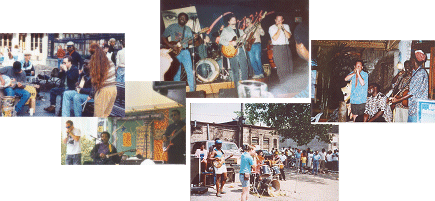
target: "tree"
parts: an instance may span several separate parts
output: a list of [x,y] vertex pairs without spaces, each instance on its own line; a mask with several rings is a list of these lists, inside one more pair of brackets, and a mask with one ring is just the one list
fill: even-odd
[[310,115],[311,108],[310,104],[266,103],[261,103],[259,104],[245,104],[245,113],[246,117],[249,122],[264,122],[267,126],[275,129],[277,134],[279,134],[283,139],[281,140],[290,139],[295,141],[299,146],[307,144],[316,138],[320,141],[330,143],[331,139],[327,132],[333,125],[319,124],[311,124]]

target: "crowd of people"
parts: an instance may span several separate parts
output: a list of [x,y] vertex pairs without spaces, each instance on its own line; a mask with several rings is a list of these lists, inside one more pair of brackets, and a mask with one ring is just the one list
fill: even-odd
[[396,75],[392,81],[392,92],[390,97],[383,93],[379,84],[374,82],[369,84],[368,75],[363,69],[363,61],[359,60],[355,60],[354,70],[345,77],[345,81],[350,81],[351,87],[350,103],[351,119],[357,122],[417,122],[417,104],[418,100],[428,100],[428,74],[424,67],[426,59],[426,55],[422,50],[411,51],[411,58],[404,63],[405,68]]
[[[90,44],[89,49],[91,56],[89,60],[83,60],[82,56],[77,51],[72,41],[66,43],[66,52],[60,44],[57,50],[58,67],[57,65],[58,72],[57,77],[60,81],[59,87],[55,87],[50,90],[50,106],[43,109],[50,113],[55,113],[57,96],[61,96],[61,112],[58,113],[63,116],[71,116],[71,106],[75,117],[81,117],[87,103],[94,103],[93,115],[99,117],[108,117],[114,105],[117,94],[116,82],[125,82],[125,41],[120,41],[122,49],[115,49],[116,40],[112,37],[105,49],[96,43]],[[4,67],[0,71],[0,84],[4,85],[5,81],[1,75],[6,75],[15,81],[16,85],[5,86],[4,92],[8,96],[19,96],[20,100],[14,109],[18,114],[30,96],[29,92],[24,90],[25,84],[30,83],[35,76],[35,67],[31,61],[31,52],[26,51],[20,56],[20,48],[16,47],[11,51],[7,50],[10,55],[18,55],[2,63]],[[13,60],[19,59],[23,56],[22,60],[12,62],[11,66],[7,66]]]

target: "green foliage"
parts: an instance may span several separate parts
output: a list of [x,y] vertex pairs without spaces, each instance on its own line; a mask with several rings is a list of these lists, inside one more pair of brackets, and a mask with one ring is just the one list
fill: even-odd
[[245,114],[247,119],[252,122],[253,121],[264,122],[269,127],[276,129],[276,131],[284,140],[289,138],[294,140],[299,145],[303,145],[307,144],[316,138],[320,141],[330,143],[331,139],[327,132],[328,129],[332,127],[331,125],[319,124],[311,124],[310,115],[311,108],[310,104],[294,104],[272,103],[262,103],[258,104],[245,104]]
[[[81,160],[81,164],[83,164],[85,160],[86,161],[92,161],[94,160],[90,157],[90,153],[93,148],[95,144],[95,142],[91,139],[86,138],[86,136],[82,136],[80,139],[81,147],[81,155],[82,153]],[[62,141],[64,141],[61,139],[61,165],[65,165],[66,153],[66,143],[65,145]]]

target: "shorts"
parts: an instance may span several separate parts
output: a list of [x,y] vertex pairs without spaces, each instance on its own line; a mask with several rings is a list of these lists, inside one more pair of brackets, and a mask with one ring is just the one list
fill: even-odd
[[363,115],[365,111],[365,103],[361,103],[363,104],[351,104],[351,113],[355,115]]
[[249,180],[250,179],[246,180],[244,178],[244,173],[239,173],[239,178],[242,185],[242,187],[249,187],[249,183],[250,185]]
[[222,174],[227,172],[227,169],[225,164],[224,164],[219,168],[214,167],[215,173],[216,174]]

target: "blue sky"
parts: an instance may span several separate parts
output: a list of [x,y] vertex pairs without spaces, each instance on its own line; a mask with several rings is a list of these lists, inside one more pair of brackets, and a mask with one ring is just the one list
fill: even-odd
[[195,120],[203,122],[211,122],[220,123],[225,122],[232,121],[232,119],[237,117],[237,115],[233,112],[236,111],[240,111],[241,107],[241,103],[191,103],[190,109],[191,115],[191,120],[193,121]]

